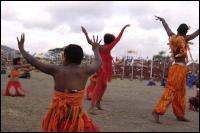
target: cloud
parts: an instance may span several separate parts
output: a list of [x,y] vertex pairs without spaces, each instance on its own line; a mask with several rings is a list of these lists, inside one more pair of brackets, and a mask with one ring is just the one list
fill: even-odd
[[9,21],[16,20],[17,20],[17,16],[16,18],[17,14],[15,10],[14,9],[13,7],[12,9],[12,6],[8,4],[3,4],[5,3],[1,2],[1,19],[6,20],[11,20]]
[[69,25],[71,29],[71,32],[80,32],[80,26],[82,25],[90,27],[90,30],[93,32],[97,32],[102,30],[104,26],[105,22],[104,21],[111,16],[110,8],[111,4],[110,2],[63,2],[61,3],[63,4],[57,3],[54,5],[47,6],[45,10],[49,12],[52,16],[52,17],[55,21],[53,22],[58,25],[61,24],[65,23]]
[[[12,2],[14,1],[6,2],[1,2],[1,20],[2,24],[1,37],[1,43],[6,44],[17,49],[16,40],[16,36],[20,36],[20,33],[25,32],[27,37],[27,45],[26,46],[29,51],[40,52],[46,52],[49,48],[62,47],[71,43],[80,44],[86,53],[93,54],[93,53],[84,36],[81,32],[80,25],[85,26],[88,31],[90,36],[94,34],[102,38],[105,33],[111,33],[117,36],[121,29],[126,24],[131,24],[130,28],[126,30],[122,38],[112,52],[113,56],[120,56],[125,54],[126,49],[134,49],[142,52],[143,57],[152,56],[162,50],[168,51],[168,46],[166,45],[168,38],[161,22],[155,20],[154,15],[157,15],[165,18],[173,32],[176,32],[177,27],[184,22],[191,26],[190,34],[199,28],[199,2],[189,1],[182,2],[176,1],[171,2],[145,1],[123,1],[119,2],[99,1],[88,2],[68,1],[56,1],[24,2]],[[190,48],[196,59],[199,55],[199,38],[197,38],[192,41],[196,44]]]

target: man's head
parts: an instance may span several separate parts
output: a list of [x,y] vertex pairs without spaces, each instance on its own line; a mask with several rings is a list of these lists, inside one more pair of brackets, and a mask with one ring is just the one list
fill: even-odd
[[83,56],[83,51],[81,47],[75,44],[71,44],[67,46],[66,46],[64,50],[64,59],[66,63],[72,63],[78,65],[80,65],[84,55]]

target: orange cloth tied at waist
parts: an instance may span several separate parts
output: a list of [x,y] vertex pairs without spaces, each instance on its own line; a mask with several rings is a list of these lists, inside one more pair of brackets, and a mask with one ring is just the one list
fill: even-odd
[[82,105],[83,107],[84,90],[82,90],[75,93],[61,92],[55,91],[54,94],[52,103],[43,121],[42,125],[43,131],[50,132],[54,131],[55,132],[62,131],[66,131],[70,132],[75,131],[84,131],[84,122],[82,116],[84,114]]

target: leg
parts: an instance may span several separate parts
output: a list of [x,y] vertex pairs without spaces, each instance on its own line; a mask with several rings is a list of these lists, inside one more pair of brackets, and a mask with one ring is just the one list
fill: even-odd
[[11,86],[9,89],[9,95],[12,96],[16,96],[16,88],[15,90],[14,86]]
[[19,81],[16,85],[16,92],[17,90],[16,94],[19,96],[25,96],[25,90],[23,90],[21,85]]
[[94,107],[91,103],[90,109],[89,107],[88,113],[93,115],[97,115],[95,111]]
[[88,112],[91,114],[96,115],[95,110],[95,105],[96,107],[98,100],[99,102],[100,97],[99,99],[100,95],[100,92],[102,87],[101,80],[98,78],[95,86],[93,90],[93,91],[91,99],[91,105]]
[[190,121],[184,117],[185,113],[186,105],[186,87],[185,89],[186,81],[186,73],[185,75],[183,71],[182,74],[181,72],[178,78],[177,78],[179,82],[177,82],[176,86],[175,86],[177,90],[177,92],[175,96],[173,102],[172,100],[172,105],[173,111],[175,115],[179,121]]
[[103,110],[101,106],[101,103],[100,103],[103,96],[107,87],[107,84],[105,83],[103,83],[102,90],[101,91],[99,100],[97,102],[96,106],[98,110]]
[[99,100],[96,105],[97,109],[99,110],[103,110],[101,106],[101,104]]
[[178,74],[176,69],[177,66],[174,66],[174,65],[170,68],[169,73],[169,75],[167,80],[167,84],[166,85],[165,90],[158,103],[154,109],[153,113],[152,114],[154,117],[156,123],[160,122],[159,121],[159,115],[164,115],[164,114],[166,111],[168,107],[172,102],[176,93],[177,93],[176,90],[175,85],[176,87],[177,81],[174,79],[176,79]]
[[186,104],[185,99],[185,97],[182,97],[182,98],[178,96],[175,96],[174,101],[173,99],[172,105],[173,111],[175,115],[177,118],[177,120],[182,121],[190,121],[188,120],[184,117],[185,113]]
[[90,107],[88,111],[90,114],[96,115],[95,110],[95,106],[97,102],[97,98],[98,94],[97,96],[98,92],[96,85],[93,91],[93,93],[91,97],[91,103]]
[[174,93],[173,89],[168,86],[170,88],[165,88],[164,94],[162,95],[160,99],[153,112],[152,113],[152,114],[154,118],[156,123],[160,123],[159,119],[159,115],[164,115],[164,114],[167,110],[168,107],[171,103],[174,97],[175,91]]
[[158,114],[154,111],[153,110],[152,114],[154,118],[156,123],[160,123],[159,118],[159,114]]

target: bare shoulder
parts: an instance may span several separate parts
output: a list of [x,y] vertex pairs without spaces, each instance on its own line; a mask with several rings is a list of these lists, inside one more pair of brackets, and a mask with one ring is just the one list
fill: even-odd
[[86,64],[82,66],[81,65],[79,71],[82,75],[88,77],[92,75],[88,75],[88,70],[89,72],[90,66],[92,64]]
[[79,72],[87,73],[87,71],[89,67],[90,64],[83,64],[85,65],[81,65],[79,70],[81,71]]

